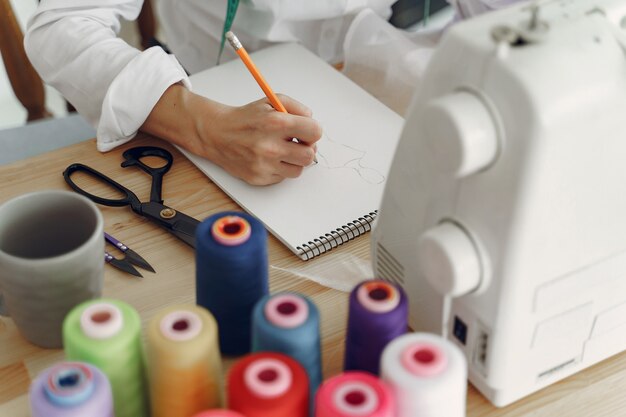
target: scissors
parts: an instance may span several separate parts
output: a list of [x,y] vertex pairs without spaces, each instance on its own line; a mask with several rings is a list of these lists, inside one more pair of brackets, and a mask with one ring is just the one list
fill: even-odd
[[[170,170],[173,162],[173,155],[168,151],[161,148],[149,146],[130,148],[123,153],[124,162],[120,165],[124,168],[132,166],[137,166],[152,177],[151,189],[149,202],[141,202],[135,193],[103,174],[85,165],[78,163],[70,164],[63,173],[64,179],[73,190],[99,204],[116,207],[130,206],[133,211],[164,228],[195,249],[195,231],[200,221],[163,204],[161,196],[163,176]],[[124,196],[118,199],[110,199],[97,196],[84,190],[74,183],[71,177],[75,172],[82,172],[110,186],[120,192]],[[164,166],[154,168],[142,163],[141,158],[150,156],[157,157],[166,161]]]

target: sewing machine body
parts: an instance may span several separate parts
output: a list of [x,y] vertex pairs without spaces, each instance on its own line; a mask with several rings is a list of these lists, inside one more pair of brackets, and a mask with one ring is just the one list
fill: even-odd
[[497,406],[503,406],[626,349],[626,57],[620,25],[626,14],[626,1],[541,1],[537,32],[528,29],[531,13],[527,5],[492,13],[455,26],[444,37],[407,114],[406,122],[390,173],[372,241],[374,267],[378,276],[402,284],[411,302],[410,324],[413,330],[444,334],[464,351],[468,361],[470,381]]

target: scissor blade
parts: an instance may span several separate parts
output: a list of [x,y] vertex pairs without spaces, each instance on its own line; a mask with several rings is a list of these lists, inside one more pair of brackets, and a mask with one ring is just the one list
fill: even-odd
[[172,227],[171,232],[177,237],[189,245],[193,248],[197,247],[196,246],[195,232],[199,222],[193,218],[187,217],[176,222]]
[[195,232],[197,227],[201,222],[181,212],[161,204],[154,202],[147,203],[142,203],[140,214],[154,222],[165,228],[177,237],[195,249]]
[[141,268],[152,272],[156,272],[152,266],[142,257],[132,249],[128,248],[125,252],[126,260],[131,263]]
[[113,266],[123,271],[138,277],[143,278],[143,275],[132,265],[128,262],[124,260],[121,260],[114,258],[107,263],[109,263]]

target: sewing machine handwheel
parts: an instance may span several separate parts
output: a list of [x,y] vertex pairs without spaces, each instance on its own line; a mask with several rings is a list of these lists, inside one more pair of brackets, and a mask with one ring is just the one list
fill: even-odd
[[426,139],[431,154],[436,162],[437,169],[445,173],[450,173],[459,178],[467,176],[484,169],[493,163],[497,156],[499,143],[497,130],[492,113],[481,98],[470,92],[460,91],[433,100],[426,106],[424,119],[429,122],[424,126]]
[[451,222],[443,222],[425,232],[419,239],[417,247],[420,269],[430,284],[441,294],[456,297],[466,294],[478,288],[481,280],[481,264],[479,255],[475,246],[468,234],[459,226]]

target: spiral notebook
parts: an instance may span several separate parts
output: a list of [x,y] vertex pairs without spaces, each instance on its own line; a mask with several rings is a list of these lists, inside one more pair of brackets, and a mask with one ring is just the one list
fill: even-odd
[[[309,106],[325,131],[318,144],[317,164],[306,168],[300,177],[269,186],[252,186],[230,175],[213,163],[184,151],[185,155],[216,184],[244,209],[264,223],[267,229],[304,261],[324,253],[370,230],[380,204],[386,179],[403,123],[402,118],[325,62],[298,44],[281,44],[251,54],[252,59],[275,92],[286,94]],[[241,105],[264,97],[263,93],[241,61],[235,60],[190,76],[194,92],[220,102],[232,105]]]

